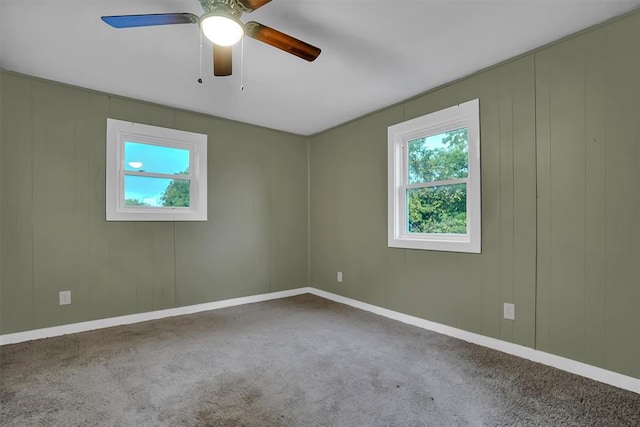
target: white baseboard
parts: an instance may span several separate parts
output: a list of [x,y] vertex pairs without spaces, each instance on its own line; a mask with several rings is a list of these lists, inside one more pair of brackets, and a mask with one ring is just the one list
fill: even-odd
[[310,293],[310,288],[297,288],[297,289],[268,293],[213,302],[154,311],[89,321],[8,334],[0,335],[0,345],[13,344],[28,341],[99,329],[183,315],[258,302],[289,297],[306,293]]
[[640,394],[640,379],[621,374],[573,360],[523,346],[474,333],[362,302],[346,297],[310,287],[304,287],[295,289],[188,306],[90,321],[9,334],[0,335],[0,345],[4,345],[80,332],[159,319],[258,302],[289,297],[308,293],[408,324],[503,352],[546,365]]
[[640,394],[640,379],[628,376],[566,358],[512,343],[485,336],[387,309],[314,288],[309,288],[312,294],[370,312],[408,324],[445,335],[460,339],[464,341],[490,348],[585,377],[623,389]]

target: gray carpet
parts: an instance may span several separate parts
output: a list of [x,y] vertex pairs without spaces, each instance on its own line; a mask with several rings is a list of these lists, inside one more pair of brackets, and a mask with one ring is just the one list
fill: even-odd
[[464,426],[560,425],[569,426],[640,426],[640,396],[561,371],[413,327],[310,295],[290,298],[0,347],[0,395],[2,426]]

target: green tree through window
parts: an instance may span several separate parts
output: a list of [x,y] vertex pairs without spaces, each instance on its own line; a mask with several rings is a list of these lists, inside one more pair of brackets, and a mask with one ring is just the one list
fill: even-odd
[[[190,207],[190,180],[173,179],[162,194],[160,198],[162,202],[162,206],[169,207]],[[189,168],[179,173],[181,175],[189,175]]]
[[[407,189],[407,231],[414,233],[439,233],[466,234],[467,230],[467,191],[466,184],[462,183]],[[429,143],[428,138],[420,138],[409,143],[408,158],[408,184],[433,182],[468,177],[467,127],[442,134],[441,142]]]

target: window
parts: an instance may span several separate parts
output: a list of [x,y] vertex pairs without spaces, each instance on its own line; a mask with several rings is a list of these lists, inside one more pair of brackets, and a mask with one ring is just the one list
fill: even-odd
[[111,119],[107,119],[107,159],[106,220],[111,221],[207,221],[207,135],[134,123]]
[[471,101],[388,127],[388,247],[460,252],[481,253],[480,150],[479,121],[479,99]]

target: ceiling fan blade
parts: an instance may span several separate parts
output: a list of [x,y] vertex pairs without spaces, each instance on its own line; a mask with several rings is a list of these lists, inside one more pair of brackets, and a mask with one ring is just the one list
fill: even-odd
[[315,60],[321,52],[321,49],[304,42],[293,37],[276,30],[253,21],[245,23],[245,31],[248,36],[265,43],[297,56],[310,62]]
[[239,3],[245,8],[249,10],[247,11],[253,11],[257,9],[270,2],[272,0],[238,0],[238,4]]
[[104,16],[100,18],[109,25],[115,28],[124,28],[162,25],[181,24],[198,23],[198,16],[190,13],[166,13],[162,14],[150,14],[132,15],[110,16]]
[[219,46],[213,43],[213,60],[214,76],[228,76],[232,74],[232,46]]

